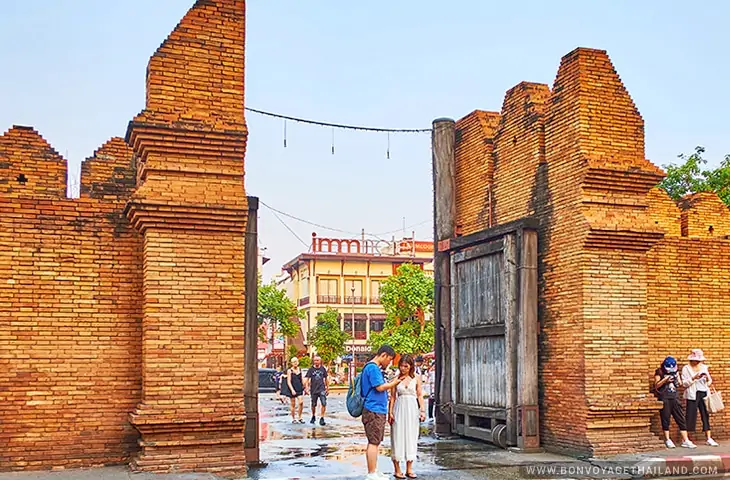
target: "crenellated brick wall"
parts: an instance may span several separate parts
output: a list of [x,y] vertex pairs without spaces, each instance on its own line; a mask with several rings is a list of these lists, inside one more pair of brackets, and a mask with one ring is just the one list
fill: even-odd
[[167,472],[205,471],[240,475],[245,470],[243,381],[244,351],[244,236],[248,206],[244,186],[244,159],[247,135],[244,113],[244,0],[198,0],[149,61],[145,109],[129,123],[126,139],[112,138],[82,164],[80,199],[66,199],[66,162],[33,128],[14,127],[0,137],[0,405],[0,471],[93,466],[130,461],[136,470]]
[[[126,418],[141,397],[141,246],[139,236],[130,226],[123,212],[128,192],[118,189],[96,198],[67,199],[65,189],[66,163],[35,130],[16,126],[0,138],[0,157],[12,167],[0,170],[0,180],[4,188],[0,193],[0,405],[0,470],[12,470],[96,465],[124,461],[137,447],[138,434]],[[108,142],[120,148],[102,147],[93,158],[83,163],[82,189],[95,192],[119,178],[134,178],[131,149],[121,147],[119,139]],[[21,172],[28,178],[24,185],[16,179]]]
[[[643,120],[604,51],[579,48],[563,57],[552,89],[540,84],[521,83],[507,92],[501,113],[475,111],[457,122],[455,171],[457,224],[464,235],[489,227],[488,217],[494,226],[531,215],[539,220],[540,348],[541,437],[546,446],[602,455],[621,452],[653,449],[662,446],[655,435],[659,403],[651,396],[649,378],[661,359],[669,353],[684,359],[691,348],[705,348],[718,385],[730,383],[730,319],[726,314],[730,296],[729,211],[714,194],[696,194],[677,204],[655,187],[665,174],[645,158]],[[715,417],[717,437],[728,438],[726,413]],[[492,130],[478,129],[479,118],[500,119]]]

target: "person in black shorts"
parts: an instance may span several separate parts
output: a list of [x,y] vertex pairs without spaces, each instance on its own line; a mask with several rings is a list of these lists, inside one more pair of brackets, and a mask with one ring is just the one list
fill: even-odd
[[660,413],[661,422],[667,448],[675,448],[675,445],[671,439],[669,430],[670,424],[670,419],[673,417],[679,428],[682,439],[682,448],[696,448],[693,442],[689,441],[686,425],[684,411],[678,397],[678,390],[680,383],[677,364],[676,360],[672,356],[667,356],[660,367],[655,372],[654,381],[654,389],[657,396],[663,403],[663,407]]
[[314,424],[316,421],[316,412],[317,404],[321,403],[320,412],[320,425],[323,426],[326,424],[325,419],[327,400],[329,393],[328,371],[322,364],[322,360],[319,356],[315,356],[313,360],[313,367],[308,370],[305,379],[305,392],[309,391],[311,399],[312,416],[309,423]]
[[286,382],[282,387],[282,393],[286,396],[290,398],[290,403],[292,423],[304,423],[302,418],[303,412],[303,399],[304,389],[301,369],[299,367],[299,361],[297,357],[291,358],[291,368],[287,369],[287,374],[283,381]]

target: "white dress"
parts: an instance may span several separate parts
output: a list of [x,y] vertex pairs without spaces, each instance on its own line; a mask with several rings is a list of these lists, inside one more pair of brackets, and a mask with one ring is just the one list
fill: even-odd
[[420,410],[418,402],[416,389],[417,383],[417,378],[412,378],[406,386],[402,382],[396,387],[397,391],[397,396],[394,408],[394,422],[391,428],[391,447],[392,459],[399,462],[410,461],[415,461],[417,454],[417,447],[420,429]]

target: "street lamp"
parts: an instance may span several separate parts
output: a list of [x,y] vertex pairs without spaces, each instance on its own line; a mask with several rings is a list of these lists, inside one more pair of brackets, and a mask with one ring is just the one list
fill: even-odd
[[354,379],[354,369],[356,368],[355,355],[355,317],[354,319],[355,311],[355,295],[354,297],[355,289],[354,281],[351,288],[352,312],[351,322],[352,336],[352,359],[351,378]]

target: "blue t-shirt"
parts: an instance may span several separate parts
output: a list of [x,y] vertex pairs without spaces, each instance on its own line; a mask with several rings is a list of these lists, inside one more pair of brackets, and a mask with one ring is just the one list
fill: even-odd
[[375,388],[385,383],[382,371],[374,362],[369,362],[362,371],[361,387],[362,389],[361,393],[364,398],[364,408],[374,413],[387,414],[388,410],[388,395],[387,391],[378,392]]

